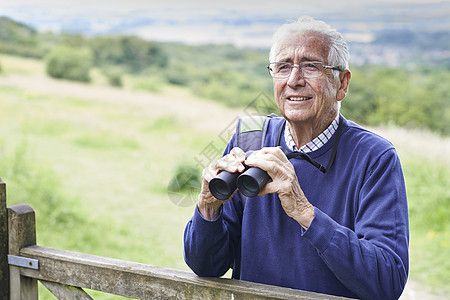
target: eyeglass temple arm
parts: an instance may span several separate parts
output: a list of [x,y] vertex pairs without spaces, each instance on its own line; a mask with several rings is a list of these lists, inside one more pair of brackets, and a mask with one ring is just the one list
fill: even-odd
[[342,73],[343,69],[338,67],[332,66],[323,66],[324,69],[330,69],[340,71],[341,71]]

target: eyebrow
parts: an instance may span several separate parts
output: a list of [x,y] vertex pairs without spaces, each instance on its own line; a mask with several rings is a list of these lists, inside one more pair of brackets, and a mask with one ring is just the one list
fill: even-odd
[[316,57],[315,58],[313,57],[307,57],[305,56],[300,59],[301,62],[308,61],[320,61],[322,60]]

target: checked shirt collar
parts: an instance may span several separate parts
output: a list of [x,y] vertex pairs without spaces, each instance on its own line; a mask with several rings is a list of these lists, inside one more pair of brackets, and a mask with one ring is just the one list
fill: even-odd
[[307,153],[317,150],[325,144],[329,140],[330,140],[333,135],[336,131],[338,127],[339,123],[339,113],[336,117],[332,122],[329,127],[324,130],[321,134],[311,141],[298,149],[294,141],[288,125],[286,121],[284,133],[284,137],[287,145],[292,151],[301,151]]

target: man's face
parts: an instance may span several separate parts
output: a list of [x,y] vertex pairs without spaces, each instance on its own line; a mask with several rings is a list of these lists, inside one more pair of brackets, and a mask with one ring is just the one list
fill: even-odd
[[[308,126],[312,126],[312,130],[319,129],[325,126],[324,130],[336,116],[338,111],[337,90],[339,87],[339,80],[334,80],[331,70],[325,69],[323,76],[317,78],[307,79],[303,78],[299,72],[299,70],[296,66],[292,71],[291,75],[287,78],[278,79],[274,78],[274,91],[276,102],[281,114],[288,120],[291,125]],[[283,39],[276,55],[275,61],[280,62],[291,62],[295,64],[307,61],[318,61],[328,66],[328,49],[327,40],[321,35],[313,33],[306,33],[300,36],[288,36]]]

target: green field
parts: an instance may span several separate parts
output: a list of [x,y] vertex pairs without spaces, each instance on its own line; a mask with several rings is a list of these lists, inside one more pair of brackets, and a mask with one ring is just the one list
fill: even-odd
[[[39,61],[0,55],[2,70],[0,76],[0,176],[7,184],[8,206],[20,203],[30,204],[37,212],[37,235],[39,245],[134,261],[171,268],[188,270],[183,260],[182,245],[183,230],[194,209],[195,197],[189,195],[187,202],[179,203],[167,194],[167,186],[173,178],[176,168],[182,165],[201,165],[220,155],[224,145],[222,138],[233,125],[236,117],[246,113],[242,110],[226,108],[218,103],[196,98],[184,89],[166,86],[154,94],[133,89],[134,82],[144,80],[128,77],[122,89],[107,86],[100,72],[94,74],[94,83],[87,84],[51,79],[45,75],[43,63]],[[449,224],[450,202],[450,140],[427,132],[386,127],[373,129],[391,140],[398,149],[404,168],[409,200],[411,232],[411,277],[435,289],[450,292],[448,281],[450,277],[450,228]],[[118,297],[94,293],[96,299],[114,299]],[[54,299],[41,289],[42,298]]]

